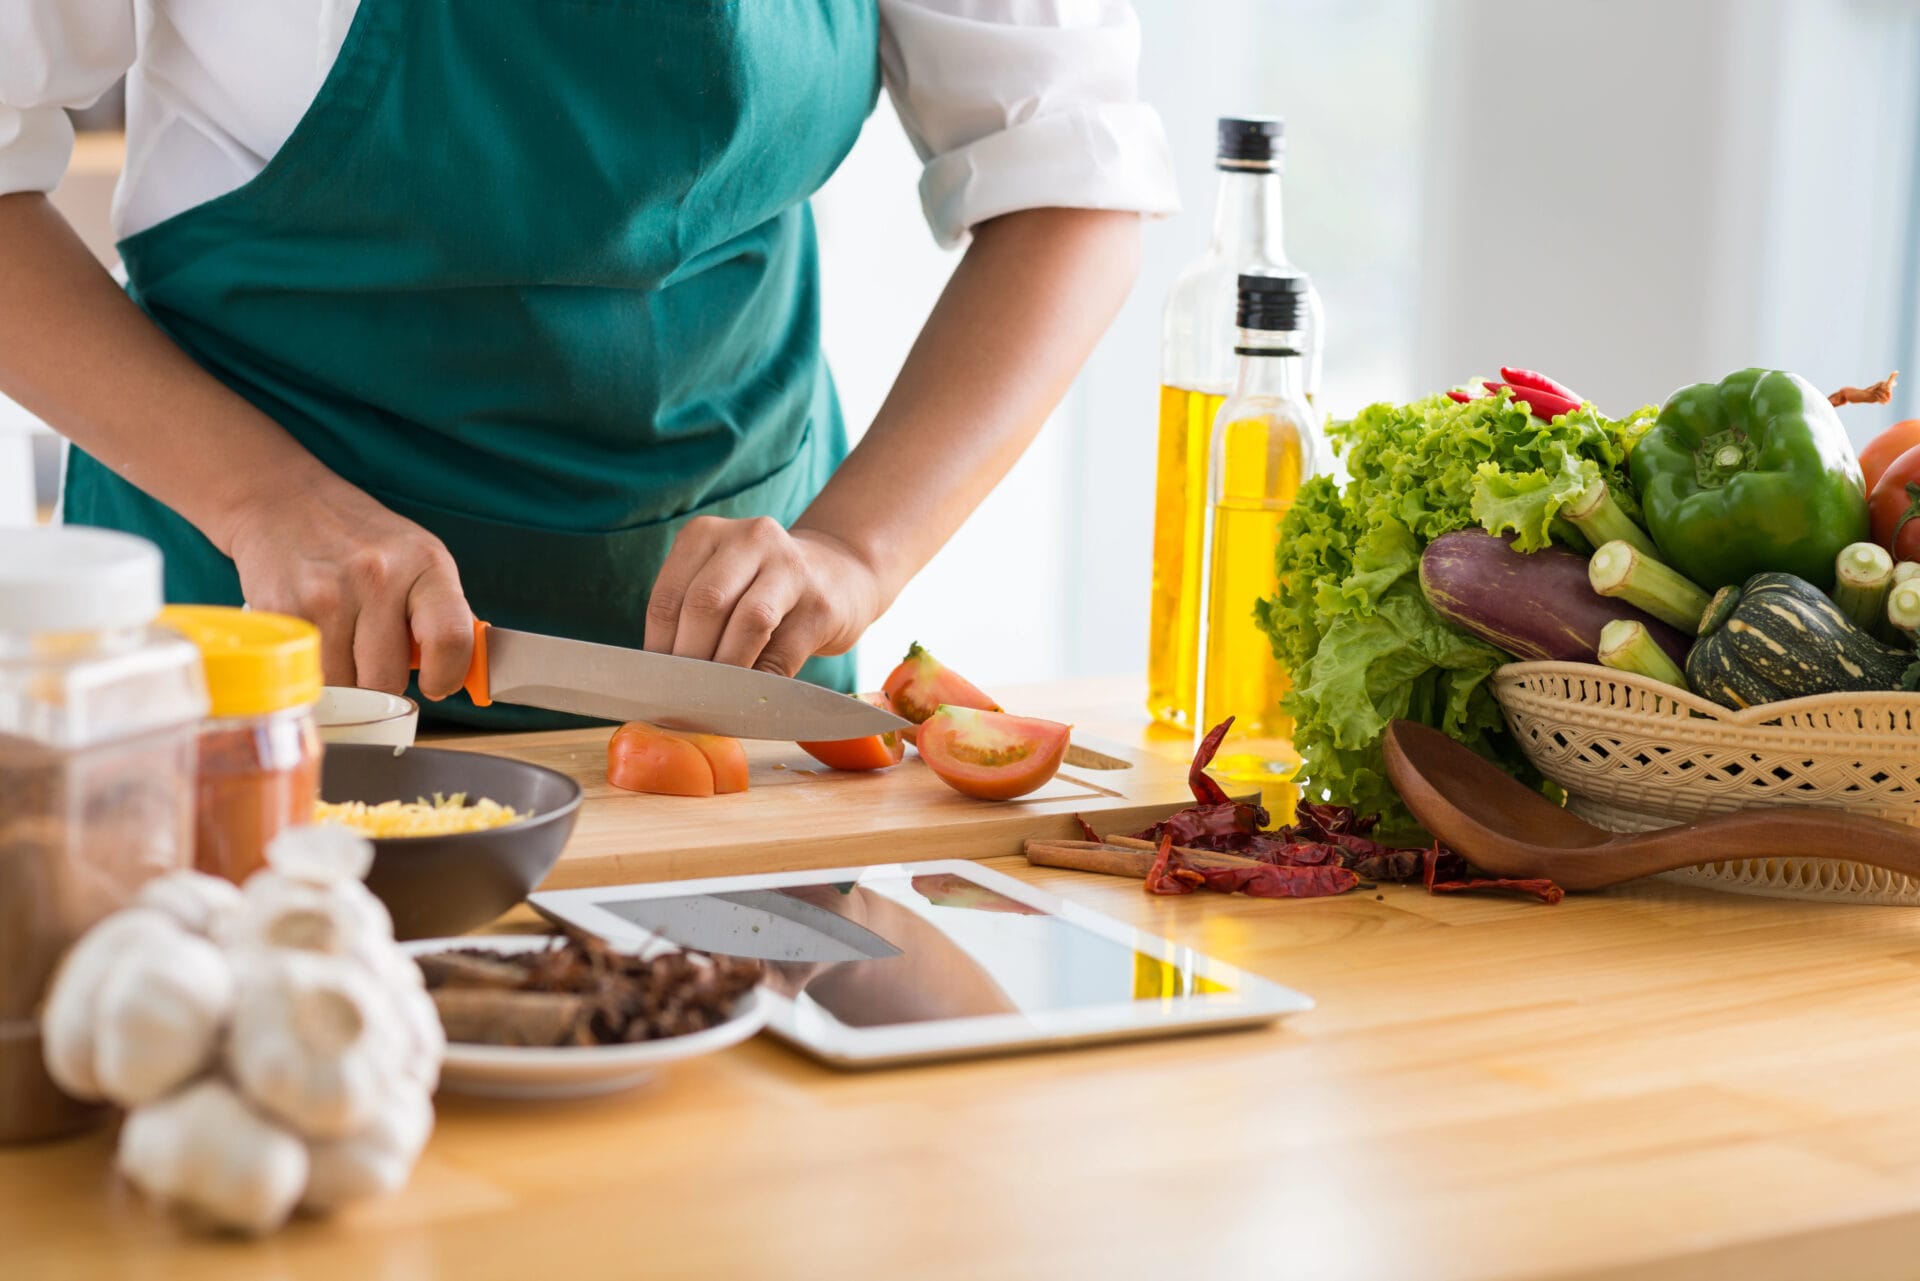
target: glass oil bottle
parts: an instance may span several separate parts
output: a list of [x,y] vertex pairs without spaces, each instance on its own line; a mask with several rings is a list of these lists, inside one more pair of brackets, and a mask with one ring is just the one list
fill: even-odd
[[[1160,392],[1148,671],[1148,709],[1157,722],[1190,731],[1196,729],[1197,682],[1207,481],[1207,452],[1212,422],[1235,378],[1234,319],[1236,281],[1241,272],[1291,272],[1284,250],[1281,182],[1285,143],[1284,122],[1275,119],[1223,118],[1218,123],[1217,166],[1220,176],[1210,243],[1206,254],[1183,271],[1170,293],[1163,317],[1162,383]],[[1319,297],[1310,288],[1297,336],[1305,363],[1305,394],[1310,401],[1317,387],[1324,328]]]
[[1212,767],[1221,777],[1263,785],[1270,807],[1284,814],[1292,805],[1276,803],[1300,765],[1291,743],[1292,723],[1279,704],[1290,683],[1254,617],[1255,603],[1276,593],[1275,553],[1282,523],[1303,482],[1332,468],[1332,456],[1305,400],[1306,365],[1301,332],[1309,314],[1309,281],[1298,274],[1244,274],[1238,277],[1236,380],[1213,423],[1208,459],[1209,475],[1200,642],[1200,727],[1212,726],[1230,715],[1236,720]]

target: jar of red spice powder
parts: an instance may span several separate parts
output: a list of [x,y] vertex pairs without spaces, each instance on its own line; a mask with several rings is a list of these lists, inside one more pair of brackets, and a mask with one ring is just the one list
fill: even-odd
[[264,864],[266,847],[283,828],[311,823],[318,794],[322,748],[312,712],[323,691],[317,629],[305,621],[275,614],[212,606],[173,606],[163,610],[160,622],[190,640],[201,652],[211,710],[199,733],[195,841],[195,868],[240,883]]

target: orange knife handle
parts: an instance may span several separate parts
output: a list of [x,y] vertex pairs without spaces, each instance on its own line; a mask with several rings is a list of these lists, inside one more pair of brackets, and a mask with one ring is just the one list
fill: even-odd
[[[488,623],[477,618],[473,622],[473,656],[464,683],[464,687],[474,705],[484,707],[492,705],[487,644]],[[410,661],[412,670],[419,670],[421,663],[421,648],[416,639],[411,644]]]

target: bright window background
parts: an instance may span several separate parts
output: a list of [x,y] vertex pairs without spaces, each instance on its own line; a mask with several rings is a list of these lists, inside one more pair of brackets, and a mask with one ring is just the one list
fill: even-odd
[[[1823,388],[1870,381],[1902,365],[1920,382],[1915,287],[1920,278],[1920,5],[1913,0],[1136,0],[1144,30],[1143,95],[1159,108],[1175,147],[1185,213],[1149,226],[1139,287],[1052,423],[1006,483],[870,632],[860,665],[872,686],[915,638],[983,683],[1138,671],[1144,668],[1160,305],[1176,271],[1204,248],[1213,195],[1212,124],[1220,114],[1279,114],[1289,120],[1287,251],[1320,285],[1330,322],[1322,407],[1342,416],[1375,399],[1400,399],[1514,362],[1544,368],[1618,412],[1752,363],[1795,369]],[[916,209],[917,163],[884,105],[818,204],[825,264],[828,346],[853,430],[869,420],[954,259],[935,250]],[[1859,440],[1920,405],[1909,385],[1891,409],[1851,409],[1845,419]]]

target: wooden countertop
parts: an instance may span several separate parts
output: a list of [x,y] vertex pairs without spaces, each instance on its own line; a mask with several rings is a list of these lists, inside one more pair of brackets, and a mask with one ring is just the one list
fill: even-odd
[[[1501,898],[1434,898],[1401,886],[1310,902],[1150,898],[1129,882],[1027,868],[1009,858],[991,864],[1313,994],[1320,1006],[1271,1030],[861,1075],[820,1068],[764,1038],[674,1072],[649,1089],[601,1100],[537,1106],[441,1099],[439,1128],[408,1190],[399,1198],[253,1244],[187,1238],[111,1177],[105,1135],[0,1154],[0,1269],[13,1277],[266,1278],[910,1277],[1743,1278],[1910,1276],[1920,1251],[1920,1112],[1904,1097],[1920,1052],[1920,915],[1903,909],[1817,906],[1653,884],[1543,906]],[[1115,737],[1148,742],[1123,682],[1029,690],[1019,704]]]

